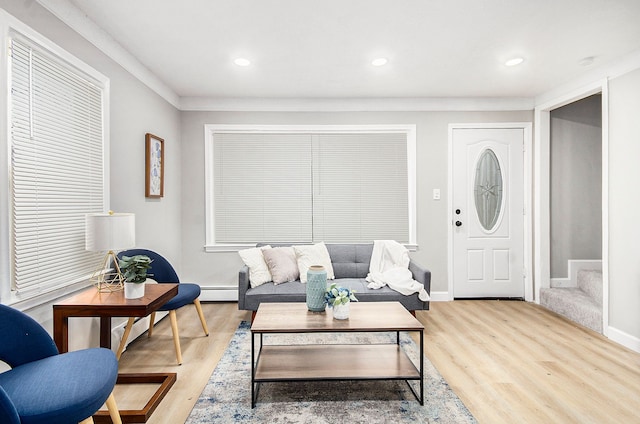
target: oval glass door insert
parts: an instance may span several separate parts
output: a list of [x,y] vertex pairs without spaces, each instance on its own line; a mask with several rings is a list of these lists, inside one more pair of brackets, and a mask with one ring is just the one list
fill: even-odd
[[474,192],[476,212],[480,222],[485,231],[490,231],[494,229],[500,216],[503,200],[503,178],[498,159],[492,149],[486,149],[480,156],[476,165],[474,185]]

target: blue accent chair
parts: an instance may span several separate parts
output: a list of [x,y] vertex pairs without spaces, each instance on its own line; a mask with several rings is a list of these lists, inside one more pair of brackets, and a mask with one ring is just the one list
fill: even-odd
[[[205,335],[208,336],[209,332],[199,299],[201,292],[200,285],[193,283],[181,283],[175,270],[169,262],[161,255],[153,251],[145,249],[131,249],[118,253],[118,258],[125,256],[146,255],[152,260],[151,267],[147,271],[151,278],[159,283],[178,283],[178,294],[157,310],[162,311],[168,311],[170,318],[177,361],[180,366],[182,363],[182,358],[177,321],[176,310],[188,304],[194,304],[202,325]],[[152,337],[152,332],[155,319],[155,312],[150,315],[150,323],[148,331],[148,337]],[[127,337],[133,324],[133,319],[130,319],[125,330],[125,335],[123,339]],[[123,347],[124,347],[122,342],[118,354],[119,358]]]
[[112,351],[104,348],[92,348],[60,354],[53,340],[41,325],[24,313],[5,305],[0,305],[0,359],[12,368],[0,374],[0,424],[51,424],[88,423],[93,422],[91,417],[106,402],[113,423],[122,423],[113,394],[118,372],[118,363]]

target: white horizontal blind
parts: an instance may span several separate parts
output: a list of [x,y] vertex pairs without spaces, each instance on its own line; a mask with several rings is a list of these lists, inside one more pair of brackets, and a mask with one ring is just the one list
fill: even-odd
[[311,139],[309,135],[297,134],[218,133],[214,135],[214,188],[215,238],[217,243],[254,243],[258,241],[281,242],[299,242],[311,240],[312,217],[311,196]]
[[104,211],[104,181],[102,89],[45,52],[18,38],[13,38],[11,46],[11,167],[13,290],[26,298],[86,279],[92,272],[103,254],[85,251],[85,214]]
[[290,132],[282,133],[237,130],[230,132],[213,132],[213,184],[215,244],[254,243],[258,241],[280,242],[370,242],[376,239],[393,239],[403,243],[411,243],[409,218],[408,131],[373,131]]
[[314,213],[313,230],[314,241],[349,242],[371,242],[377,239],[392,239],[402,243],[409,243],[409,235],[407,153],[407,140],[406,133],[360,133],[356,134],[320,134],[314,138],[314,176],[313,209]]

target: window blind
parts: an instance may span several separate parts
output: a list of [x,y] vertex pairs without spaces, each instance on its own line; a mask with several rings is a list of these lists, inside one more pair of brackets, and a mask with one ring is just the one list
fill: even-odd
[[85,214],[104,211],[103,105],[101,88],[51,55],[22,39],[14,37],[11,41],[10,116],[11,172],[12,289],[25,298],[87,279],[98,263],[102,254],[85,250]]
[[213,136],[213,184],[215,244],[246,244],[260,241],[275,242],[370,242],[376,239],[393,239],[403,243],[409,243],[409,200],[406,132],[289,132],[282,134],[252,132],[216,132]]
[[214,137],[214,182],[215,238],[217,243],[253,243],[257,241],[284,242],[306,241],[311,239],[312,223],[311,190],[311,140],[309,135],[297,134],[218,133]]
[[377,239],[392,239],[402,243],[409,243],[409,234],[407,156],[406,133],[365,133],[363,134],[320,134],[314,138],[313,165],[313,231],[314,241],[349,242],[371,242]]

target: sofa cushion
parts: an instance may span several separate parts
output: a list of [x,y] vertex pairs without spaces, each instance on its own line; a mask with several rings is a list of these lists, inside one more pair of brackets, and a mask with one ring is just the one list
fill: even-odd
[[370,289],[367,287],[368,283],[365,279],[355,278],[346,278],[334,281],[339,286],[348,288],[355,292],[355,295],[358,300],[363,302],[372,301],[399,301],[404,304],[403,300],[407,301],[407,304],[419,304],[411,301],[418,296],[415,294],[408,296],[401,295],[396,291],[386,286],[379,289]]
[[[257,310],[258,306],[263,302],[306,302],[306,285],[296,281],[294,282],[288,282],[276,285],[272,283],[267,283],[247,291],[244,301],[244,308],[250,310]],[[366,280],[359,278],[346,278],[342,279],[337,279],[333,281],[339,286],[348,288],[356,291],[355,295],[358,301],[399,301],[408,310],[423,310],[428,303],[423,302],[418,299],[417,294],[406,296],[402,295],[386,286],[379,289],[368,289]]]
[[262,302],[306,302],[306,286],[298,281],[282,283],[277,285],[270,282],[249,290],[246,294],[244,300],[244,305],[246,309],[255,311]]
[[299,272],[294,250],[293,247],[274,247],[274,248],[262,250],[263,256],[271,274],[273,283],[277,285],[286,282],[299,280]]
[[327,246],[331,259],[336,279],[341,278],[366,278],[369,271],[369,267],[374,244],[328,244]]
[[293,248],[295,252],[297,262],[300,276],[300,280],[303,284],[307,282],[307,273],[310,266],[317,265],[321,265],[327,273],[327,279],[334,279],[335,277],[330,255],[329,254],[325,244],[321,242],[313,245],[294,245]]
[[258,248],[253,248],[241,250],[238,253],[243,261],[249,268],[249,278],[251,287],[256,287],[267,282],[272,281],[272,276],[266,263],[263,256],[262,250],[272,248],[268,245]]

